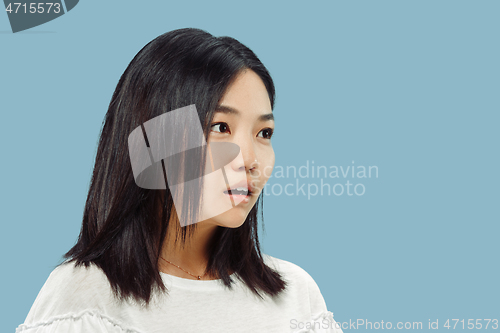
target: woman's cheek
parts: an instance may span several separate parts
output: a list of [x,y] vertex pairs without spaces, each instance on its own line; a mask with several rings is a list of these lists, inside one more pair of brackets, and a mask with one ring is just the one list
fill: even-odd
[[274,168],[275,162],[275,156],[274,151],[273,149],[269,159],[269,160],[265,169],[264,175],[266,183],[270,177]]
[[270,177],[273,171],[275,162],[275,158],[274,151],[271,151],[262,162],[262,168],[258,171],[260,171],[259,180],[259,190],[262,190]]

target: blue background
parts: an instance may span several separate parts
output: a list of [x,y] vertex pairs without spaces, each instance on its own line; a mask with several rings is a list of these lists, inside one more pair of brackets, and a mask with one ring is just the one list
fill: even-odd
[[[269,69],[277,86],[276,131],[273,140],[277,165],[300,167],[308,162],[328,166],[378,166],[378,179],[324,179],[328,184],[363,183],[365,195],[316,195],[268,195],[265,199],[265,233],[260,234],[264,252],[300,265],[314,278],[337,322],[362,319],[374,322],[423,322],[425,332],[429,321],[439,319],[440,332],[446,319],[500,319],[499,221],[500,68],[499,1],[369,1],[268,2],[194,1],[81,1],[72,11],[55,20],[26,31],[12,34],[6,13],[0,13],[0,82],[2,174],[0,243],[2,256],[0,330],[12,332],[22,323],[48,275],[77,239],[94,159],[99,131],[114,88],[129,62],[144,45],[162,33],[182,27],[199,27],[213,34],[233,36],[251,48]],[[296,179],[271,179],[270,184],[296,183]],[[298,179],[303,184],[320,183],[320,178]]]

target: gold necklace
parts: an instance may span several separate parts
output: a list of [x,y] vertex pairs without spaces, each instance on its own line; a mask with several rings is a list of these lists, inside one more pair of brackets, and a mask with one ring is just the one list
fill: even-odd
[[185,270],[179,266],[174,264],[171,262],[165,259],[161,256],[159,257],[168,263],[170,263],[170,264],[175,266],[182,270],[188,274],[198,279],[199,280],[206,275],[206,272],[202,275],[201,276],[192,274],[186,270]]

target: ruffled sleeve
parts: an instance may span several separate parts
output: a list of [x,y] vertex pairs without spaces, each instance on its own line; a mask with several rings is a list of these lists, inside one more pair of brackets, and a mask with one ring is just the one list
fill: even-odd
[[[340,326],[340,323],[338,323],[334,320],[333,313],[329,311],[325,311],[319,315],[314,319],[316,322],[320,322],[323,326],[323,328],[327,328],[329,329],[324,332],[333,333],[343,333]],[[314,331],[317,332],[323,332],[321,331]]]
[[305,327],[292,333],[343,333],[341,329],[340,324],[335,321],[333,317],[333,313],[327,310],[325,310],[317,315],[313,316],[312,320],[304,325]]
[[93,311],[86,311],[76,315],[68,314],[63,316],[55,317],[47,321],[28,324],[22,324],[16,329],[16,333],[142,333],[136,330],[124,327],[112,319]]

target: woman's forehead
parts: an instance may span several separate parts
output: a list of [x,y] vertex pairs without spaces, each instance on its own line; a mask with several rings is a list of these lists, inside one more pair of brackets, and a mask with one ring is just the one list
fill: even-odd
[[221,100],[220,105],[217,111],[219,111],[236,116],[242,115],[243,116],[252,114],[256,115],[265,114],[269,114],[272,110],[268,92],[261,78],[253,71],[248,70],[239,74],[226,91]]

